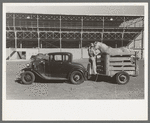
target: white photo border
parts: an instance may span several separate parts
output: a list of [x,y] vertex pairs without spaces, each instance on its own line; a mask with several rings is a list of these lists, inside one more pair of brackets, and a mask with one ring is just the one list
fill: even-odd
[[[58,121],[63,120],[68,121],[91,120],[95,121],[100,120],[135,120],[133,121],[140,120],[147,120],[148,118],[148,56],[148,3],[31,3],[3,3],[3,44],[2,48],[3,48],[2,77],[2,89],[3,87],[2,94],[2,100],[3,98],[2,105],[3,103],[2,110],[3,111],[2,118],[4,120],[12,120],[10,121],[17,120],[15,121],[20,120],[20,121],[25,120],[30,120],[30,121],[34,120],[39,121],[37,120],[50,121]],[[62,5],[69,6],[73,5],[74,6],[96,6],[111,6],[121,6],[119,5],[128,6],[144,6],[144,53],[145,57],[144,63],[145,67],[144,69],[145,74],[145,78],[144,89],[145,87],[144,99],[126,100],[6,100],[6,60],[5,56],[6,50],[6,22],[6,6],[16,6],[21,5],[25,6],[25,5],[29,6],[29,5],[33,6],[36,4],[36,6],[52,6],[50,5],[58,6]]]

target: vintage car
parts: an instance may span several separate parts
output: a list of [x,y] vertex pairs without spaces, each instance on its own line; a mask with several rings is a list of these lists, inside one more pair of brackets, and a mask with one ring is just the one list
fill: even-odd
[[53,53],[50,53],[42,55],[42,54],[32,57],[31,58],[31,62],[27,64],[27,65],[23,70],[22,68],[21,79],[24,84],[30,84],[34,82],[35,81],[35,77],[36,75],[44,79],[49,80],[68,80],[73,84],[79,84],[83,83],[86,79],[87,72],[85,68],[82,64],[72,62],[73,56],[71,53],[67,52],[57,52]]

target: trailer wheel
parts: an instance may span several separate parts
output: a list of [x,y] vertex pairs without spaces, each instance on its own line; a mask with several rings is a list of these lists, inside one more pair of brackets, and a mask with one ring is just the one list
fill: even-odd
[[87,68],[87,78],[88,80],[91,79],[91,65],[92,64],[88,63]]
[[124,72],[120,72],[116,74],[115,77],[117,83],[123,85],[127,83],[128,83],[130,78],[128,73]]
[[30,71],[26,71],[22,74],[21,79],[24,85],[25,84],[32,84],[35,80],[35,75]]

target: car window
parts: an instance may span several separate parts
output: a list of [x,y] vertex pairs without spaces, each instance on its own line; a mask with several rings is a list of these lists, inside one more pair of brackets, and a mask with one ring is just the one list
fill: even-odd
[[55,55],[54,58],[55,61],[62,61],[62,55]]
[[63,55],[63,61],[68,61],[69,59],[68,55]]
[[49,58],[50,61],[53,61],[53,55],[50,55]]
[[68,55],[66,55],[66,61],[70,60],[69,59]]

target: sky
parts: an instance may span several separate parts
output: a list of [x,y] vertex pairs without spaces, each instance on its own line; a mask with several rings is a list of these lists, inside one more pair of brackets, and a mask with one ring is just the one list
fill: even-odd
[[59,14],[76,15],[140,15],[144,15],[144,6],[140,6],[132,5],[125,6],[121,5],[117,6],[112,5],[114,6],[109,5],[105,6],[94,4],[96,5],[89,5],[89,4],[85,6],[79,5],[74,6],[73,4],[68,6],[69,5],[63,5],[60,4],[56,6],[54,4],[53,6],[49,4],[47,5],[40,5],[40,7],[38,3],[38,5],[30,4],[21,4],[21,6],[16,4],[17,5],[11,4],[13,5],[9,4],[9,6],[6,6],[6,12],[9,13],[28,13],[45,14]]

